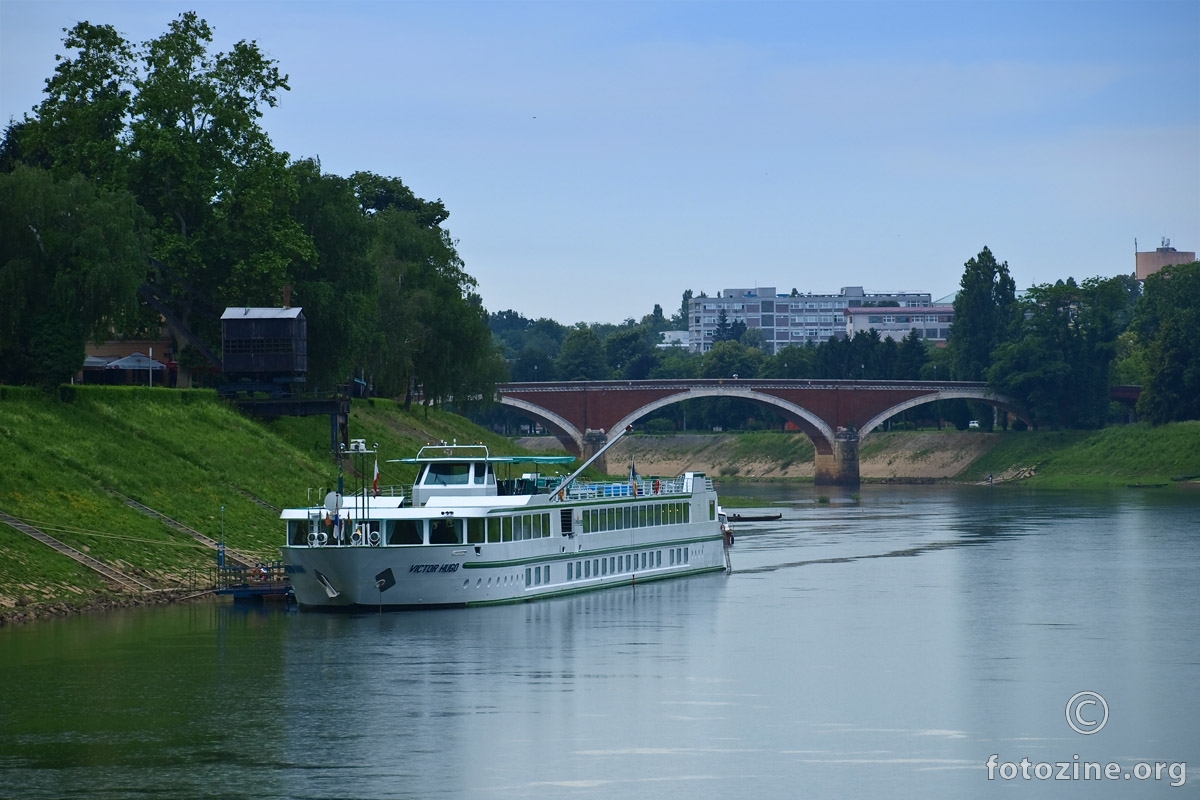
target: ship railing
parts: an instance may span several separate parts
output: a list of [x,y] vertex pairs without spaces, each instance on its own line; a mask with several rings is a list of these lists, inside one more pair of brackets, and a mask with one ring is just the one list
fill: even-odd
[[[584,500],[610,498],[635,497],[688,493],[684,477],[677,477],[668,479],[652,478],[641,478],[635,481],[593,482],[576,481],[566,489],[564,500]],[[711,489],[711,481],[707,482]]]

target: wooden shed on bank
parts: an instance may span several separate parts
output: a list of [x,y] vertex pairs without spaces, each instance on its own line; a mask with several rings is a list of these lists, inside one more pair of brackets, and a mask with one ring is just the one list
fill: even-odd
[[273,386],[281,389],[289,384],[306,382],[307,373],[307,336],[306,321],[301,308],[275,308],[231,307],[226,309],[221,318],[222,334],[222,369],[226,383],[248,382],[259,387]]

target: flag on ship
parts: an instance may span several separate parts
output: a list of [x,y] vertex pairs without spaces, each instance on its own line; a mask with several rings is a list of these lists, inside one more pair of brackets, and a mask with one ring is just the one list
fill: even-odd
[[639,477],[636,471],[636,464],[635,459],[631,458],[631,464],[629,476],[629,480],[635,497],[637,493],[637,482]]
[[376,456],[374,468],[373,489],[374,496],[379,497],[379,482],[380,474],[377,457]]

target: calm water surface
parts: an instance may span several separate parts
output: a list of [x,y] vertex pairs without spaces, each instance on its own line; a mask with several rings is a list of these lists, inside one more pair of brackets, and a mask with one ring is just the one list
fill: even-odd
[[[860,502],[813,503],[813,487],[736,487],[785,514],[781,522],[741,524],[732,555],[735,572],[508,607],[358,616],[324,615],[203,604],[109,614],[0,630],[0,796],[17,798],[216,797],[313,798],[776,798],[1037,796],[1042,797],[1198,797],[1200,785],[1200,496],[1164,491],[1062,494],[979,487],[864,487]],[[1079,735],[1066,724],[1067,699],[1088,689],[1108,702],[1108,722],[1094,735]],[[1040,780],[1035,765],[1115,762],[1128,779]],[[1096,704],[1079,711],[1085,723],[1101,716]],[[1017,769],[1028,758],[1028,780]]]

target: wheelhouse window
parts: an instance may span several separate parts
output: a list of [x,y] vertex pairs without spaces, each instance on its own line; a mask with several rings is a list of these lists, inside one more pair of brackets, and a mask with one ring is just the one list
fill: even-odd
[[461,485],[467,484],[470,477],[471,463],[429,463],[426,468],[423,485],[428,486]]

